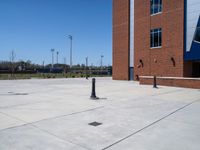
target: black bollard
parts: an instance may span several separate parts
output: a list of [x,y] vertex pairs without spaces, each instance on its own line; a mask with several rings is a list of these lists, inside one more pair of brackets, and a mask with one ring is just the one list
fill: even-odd
[[154,76],[154,78],[153,82],[154,80],[153,84],[153,88],[157,88],[156,76]]
[[95,81],[96,83],[95,78],[93,78],[92,81],[92,92],[90,98],[94,100],[97,99],[99,98],[97,96],[96,98],[95,85]]

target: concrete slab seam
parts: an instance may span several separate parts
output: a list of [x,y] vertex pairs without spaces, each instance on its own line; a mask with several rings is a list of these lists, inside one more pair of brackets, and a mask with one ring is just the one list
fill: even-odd
[[48,118],[33,122],[30,123],[25,121],[21,119],[10,115],[3,112],[0,112],[2,114],[9,117],[17,120],[20,121],[24,122],[24,124],[22,125],[11,127],[0,130],[0,132],[5,131],[3,130],[11,129],[23,126],[28,125],[34,124],[39,122],[48,120],[60,118],[64,117],[78,114],[90,111],[93,111],[99,109],[104,108],[104,106],[99,106],[101,107],[98,107],[82,111],[78,112],[75,112],[70,114],[62,115],[54,117]]
[[68,142],[74,145],[78,146],[87,150],[93,150],[82,145],[75,143],[68,139],[67,140],[56,135],[46,130],[42,129],[37,126],[33,124],[30,124],[31,126],[41,131],[46,133],[59,139],[65,142]]
[[146,129],[152,126],[168,117],[185,108],[193,104],[194,103],[198,102],[199,100],[200,102],[200,99],[193,101],[192,102],[187,104],[182,107],[181,106],[178,110],[177,108],[176,110],[161,118],[155,121],[139,130],[121,139],[106,147],[101,150],[104,150],[109,149],[111,147],[125,140],[138,133],[141,132]]

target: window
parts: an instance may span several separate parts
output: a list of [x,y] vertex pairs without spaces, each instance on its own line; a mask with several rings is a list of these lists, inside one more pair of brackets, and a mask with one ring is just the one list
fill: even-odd
[[150,37],[151,39],[151,48],[157,47],[161,47],[162,45],[162,29],[160,28],[156,29],[153,29],[152,28]]
[[200,27],[197,27],[194,38],[194,41],[199,42],[200,42]]
[[160,12],[162,12],[162,0],[151,0],[151,15],[156,14]]

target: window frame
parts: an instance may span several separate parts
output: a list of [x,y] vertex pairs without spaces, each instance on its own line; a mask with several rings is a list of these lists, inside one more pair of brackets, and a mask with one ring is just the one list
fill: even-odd
[[[155,29],[151,29],[150,32],[150,48],[152,49],[157,48],[161,48],[162,46],[162,28],[153,28]],[[157,40],[156,42],[155,41],[155,34],[157,34]],[[155,47],[156,44],[155,44],[157,42],[157,47],[156,45]]]
[[[157,15],[162,13],[163,8],[162,5],[162,0],[158,0],[158,5],[159,3],[160,7],[158,7],[158,11],[156,12],[154,11],[156,7],[154,7],[155,5],[155,0],[150,0],[150,12],[151,16]],[[153,10],[153,11],[152,12],[152,10]]]

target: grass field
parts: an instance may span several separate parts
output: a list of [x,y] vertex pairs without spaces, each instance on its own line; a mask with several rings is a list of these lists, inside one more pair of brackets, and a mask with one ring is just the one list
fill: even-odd
[[[70,73],[72,74],[68,73],[67,74],[59,73],[44,73],[28,74],[18,74],[20,73],[12,75],[10,74],[0,74],[0,80],[5,80],[20,79],[26,79],[37,78],[41,79],[50,78],[85,78],[86,76],[86,74],[78,74]],[[109,77],[109,75],[87,75],[90,77]]]

